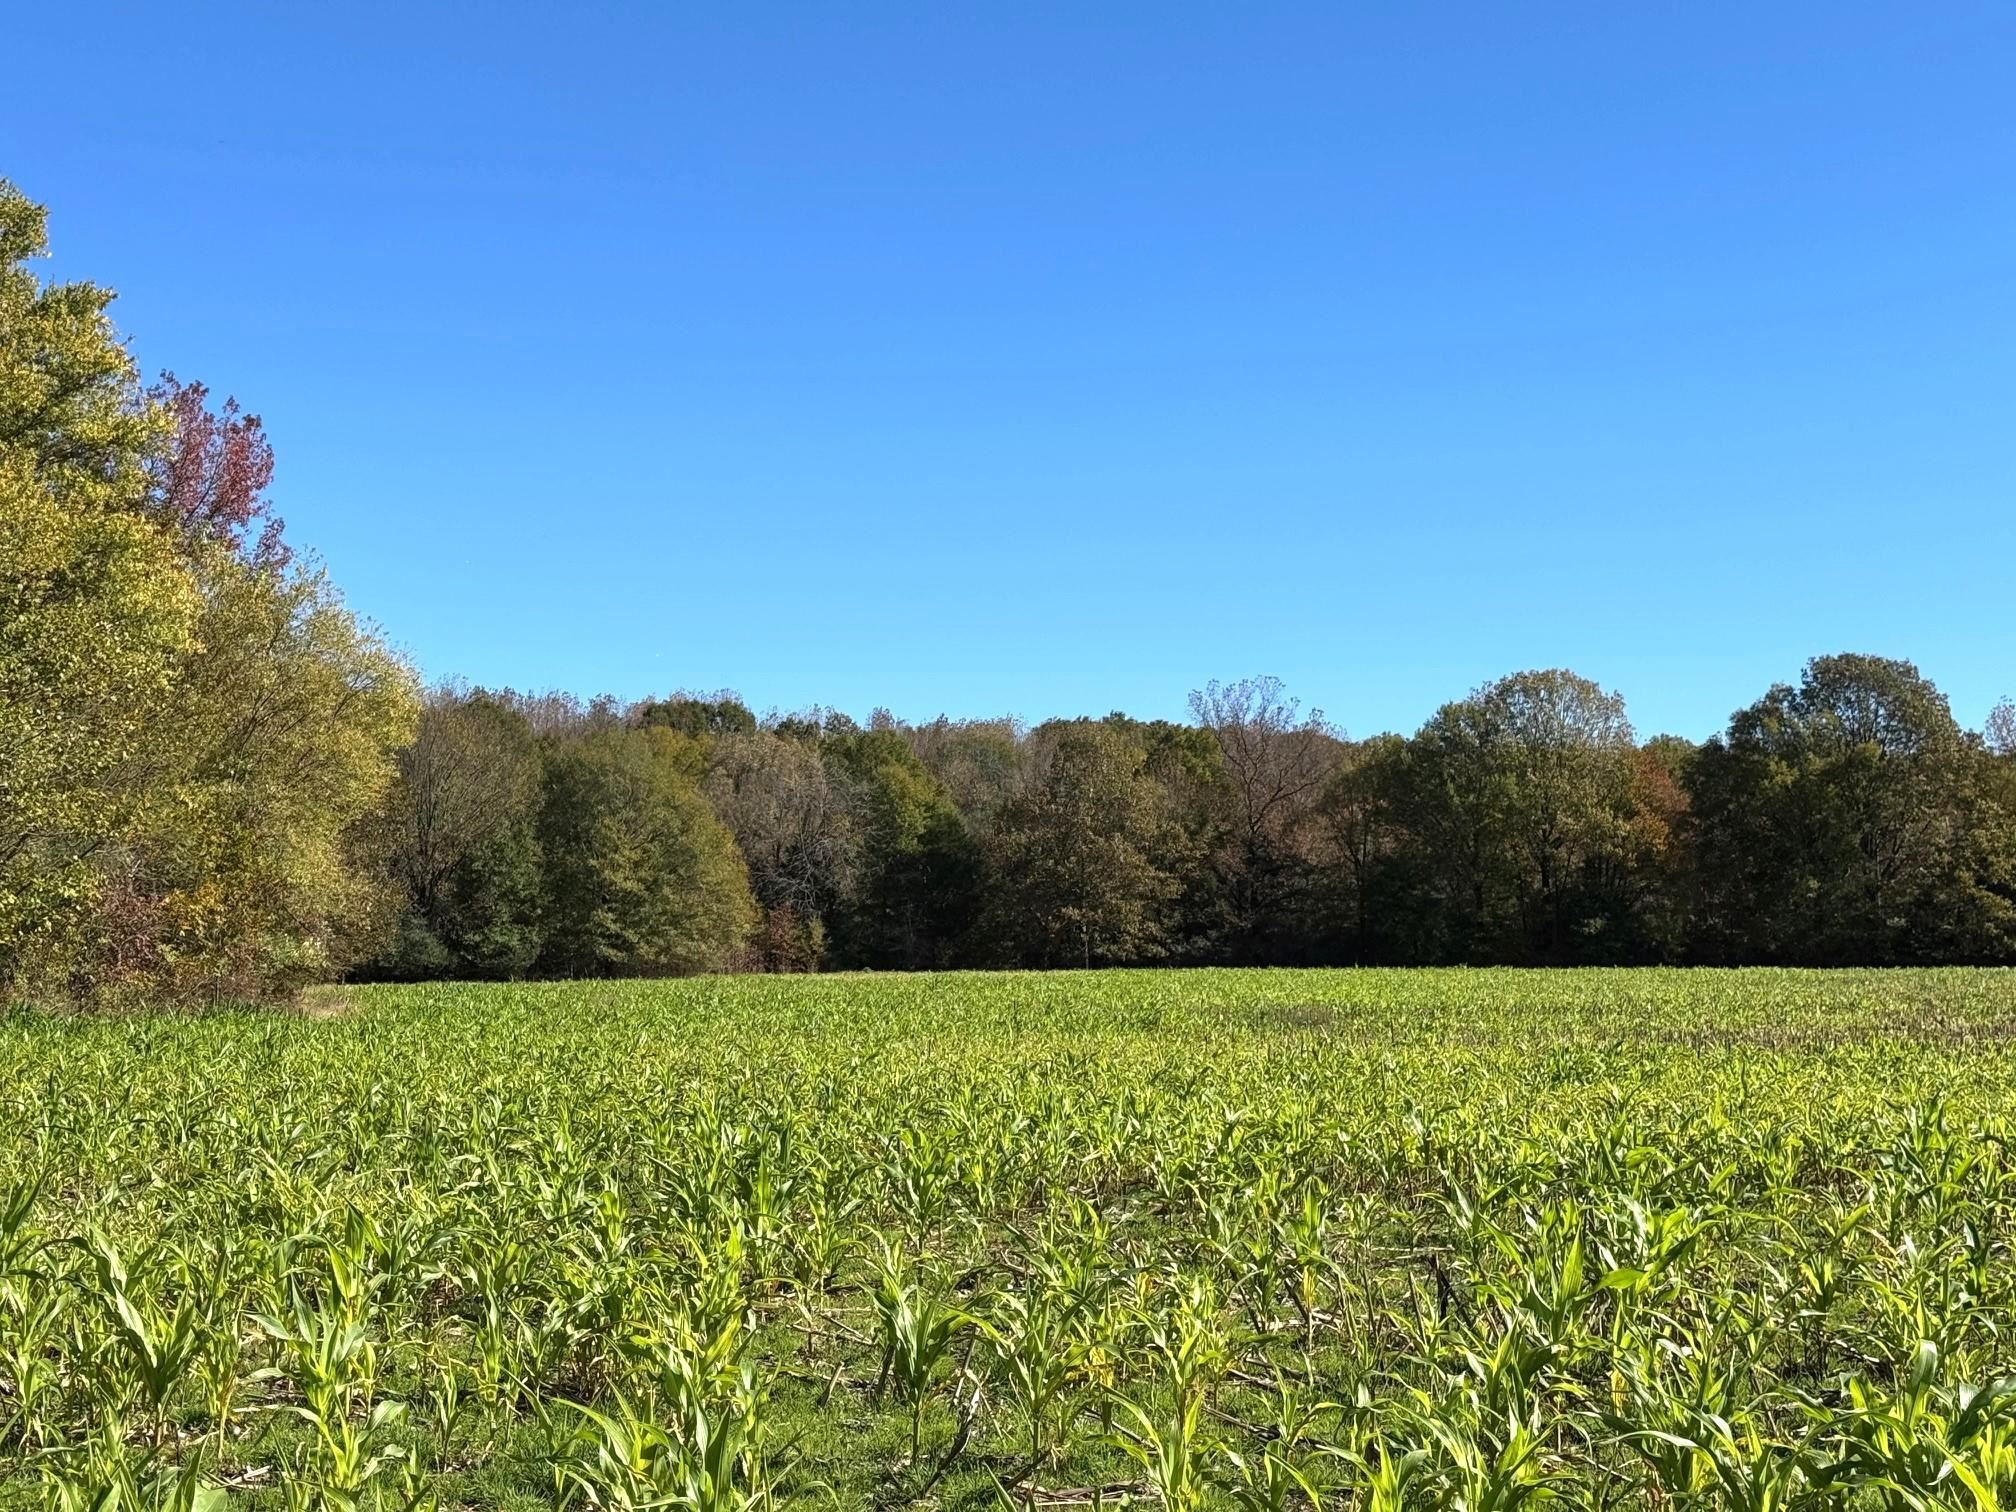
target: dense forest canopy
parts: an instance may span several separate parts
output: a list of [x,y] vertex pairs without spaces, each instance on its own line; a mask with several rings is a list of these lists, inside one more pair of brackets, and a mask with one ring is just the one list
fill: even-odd
[[1866,655],[1824,655],[1747,706],[1708,742],[1638,737],[1619,695],[1561,668],[1514,673],[1442,706],[1416,733],[1354,739],[1265,676],[1198,690],[1189,724],[1131,718],[906,722],[820,710],[759,716],[732,693],[679,693],[631,704],[444,684],[428,690],[284,536],[267,498],[274,458],[258,419],[171,375],[147,386],[109,323],[104,289],[38,281],[27,262],[45,249],[43,211],[0,182],[0,984],[13,996],[153,1002],[261,998],[342,973],[397,978],[1183,963],[2016,962],[2016,709],[2005,703],[1978,734],[1961,728],[1940,692],[1908,662]]

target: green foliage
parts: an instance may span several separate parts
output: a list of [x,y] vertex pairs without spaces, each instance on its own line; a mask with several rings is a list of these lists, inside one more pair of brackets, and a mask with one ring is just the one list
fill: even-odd
[[746,874],[731,837],[708,806],[689,774],[691,755],[665,730],[611,730],[555,744],[547,753],[539,837],[545,860],[544,943],[540,969],[559,975],[630,975],[677,974],[725,967],[742,945],[754,922]]
[[981,894],[981,854],[960,812],[902,735],[892,729],[829,732],[821,749],[846,797],[859,845],[859,880],[849,907],[839,913],[832,926],[833,949],[839,963],[857,967],[913,969],[948,964],[977,916]]
[[95,888],[95,858],[131,821],[136,770],[178,670],[191,648],[199,602],[194,583],[157,529],[133,515],[64,506],[35,478],[31,461],[18,446],[0,445],[0,774],[0,981],[61,971],[73,963]]
[[166,1020],[9,1016],[0,1037],[0,1506],[293,1508],[938,1506],[957,1512],[1090,1501],[1278,1512],[1323,1507],[1992,1508],[2016,1500],[2016,1179],[2009,971],[1463,971],[1019,973],[349,989],[319,1019],[244,1012]]
[[135,372],[105,313],[111,293],[86,284],[41,284],[25,264],[46,251],[43,211],[0,179],[0,985],[41,985],[75,965],[96,887],[95,855],[119,834],[131,807],[132,772],[163,698],[192,642],[199,595],[165,537],[135,514],[146,490],[145,458],[164,435],[160,419],[140,400]]
[[0,444],[51,498],[71,510],[131,510],[139,507],[148,483],[146,463],[166,438],[166,418],[141,399],[135,369],[106,314],[112,292],[87,283],[41,284],[26,263],[47,253],[44,211],[0,178]]
[[1003,805],[994,832],[995,905],[994,934],[1011,958],[1043,966],[1104,964],[1148,960],[1165,952],[1169,935],[1169,906],[1179,893],[1185,839],[1168,814],[1168,800],[1148,771],[1148,752],[1113,726],[1083,724],[1065,728],[1052,743],[1046,769],[1033,788]]
[[401,912],[391,945],[371,971],[395,978],[516,978],[527,973],[541,950],[542,860],[537,837],[542,769],[540,750],[527,717],[507,701],[480,691],[468,694],[444,686],[428,694],[413,742],[398,754],[398,777],[382,809],[377,838],[381,861],[401,893]]
[[[1868,783],[1832,806],[1847,828],[1830,851],[1811,830],[1811,793],[1761,828],[1729,794],[1727,753],[1667,735],[1638,744],[1619,698],[1576,674],[1558,668],[1504,677],[1441,709],[1415,734],[1350,741],[1267,678],[1213,685],[1194,696],[1194,726],[1111,716],[1024,728],[1006,719],[903,725],[879,711],[866,731],[842,715],[817,710],[746,729],[735,697],[599,708],[604,724],[686,724],[676,747],[742,850],[762,920],[740,965],[764,970],[976,964],[1046,966],[1144,960],[1237,964],[1480,962],[1588,964],[1747,960],[1992,961],[2016,958],[2016,765],[1998,751],[2011,717],[1995,714],[1984,740],[1952,732],[1951,781],[1919,787],[1900,810],[1943,839],[1917,871],[1944,880],[1907,909],[1843,911],[1822,931],[1773,916],[1841,881],[1848,892],[1888,866]],[[1839,684],[1830,694],[1845,707],[1878,695]],[[1126,760],[1091,754],[1099,731]],[[1900,879],[1884,876],[1876,890],[1896,896]]]
[[411,674],[345,610],[321,573],[286,567],[284,552],[251,559],[202,534],[168,533],[153,504],[174,439],[169,416],[144,392],[105,314],[111,295],[88,285],[40,285],[23,263],[43,250],[42,212],[0,183],[0,981],[18,989],[163,1000],[266,996],[330,974],[354,955],[379,901],[355,855],[358,826],[383,795],[394,749],[411,737]]
[[907,730],[909,742],[921,761],[944,788],[949,798],[969,820],[984,824],[1018,788],[1023,768],[1023,732],[1013,720],[986,720],[955,723],[941,716],[936,721]]
[[1613,926],[1613,907],[1599,896],[1604,865],[1621,854],[1629,816],[1633,741],[1621,700],[1570,672],[1553,670],[1508,676],[1437,712],[1412,743],[1408,765],[1407,818],[1442,878],[1456,949],[1508,959],[1570,959],[1587,954],[1594,939]]
[[1781,685],[1733,717],[1727,735],[1708,743],[1687,773],[1700,861],[1700,948],[1712,958],[1832,961],[2005,959],[2016,945],[2016,816],[1995,757],[1957,726],[1943,697],[1910,663],[1865,656],[1833,656],[1811,662],[1797,687]]
[[449,877],[439,915],[441,938],[454,957],[454,975],[482,979],[517,979],[529,973],[545,942],[541,913],[544,883],[543,861],[536,830],[536,806],[460,859]]
[[[194,628],[163,676],[121,690],[132,702],[122,715],[141,726],[129,757],[114,764],[91,801],[95,823],[83,878],[73,892],[68,948],[55,956],[79,995],[162,1002],[264,997],[322,979],[365,952],[382,900],[359,854],[359,828],[376,807],[392,774],[391,752],[410,735],[413,697],[407,668],[351,617],[325,578],[315,572],[258,570],[218,551],[185,565],[149,559],[150,583],[189,586]],[[62,727],[73,734],[91,727],[74,706],[81,682],[74,675],[49,687],[71,704]],[[60,877],[44,846],[33,868],[42,886]]]
[[724,692],[710,698],[678,693],[667,700],[648,700],[636,707],[632,714],[633,722],[644,728],[665,728],[695,739],[723,735],[751,735],[757,731],[757,720],[751,711],[733,694]]
[[101,983],[190,1000],[257,997],[324,979],[370,951],[372,926],[386,906],[368,869],[360,864],[360,828],[376,810],[394,775],[393,752],[411,738],[416,704],[412,676],[405,665],[351,615],[324,574],[311,570],[269,571],[212,548],[202,558],[198,653],[190,656],[157,718],[142,810],[105,884],[111,901],[100,922]]

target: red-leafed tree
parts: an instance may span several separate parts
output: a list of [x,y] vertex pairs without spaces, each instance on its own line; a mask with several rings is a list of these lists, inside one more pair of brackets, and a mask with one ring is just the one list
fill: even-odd
[[209,407],[209,388],[200,382],[184,383],[166,372],[149,396],[167,411],[174,425],[171,439],[155,463],[150,509],[190,539],[224,542],[250,563],[284,566],[290,554],[281,537],[284,523],[273,514],[265,493],[274,472],[273,450],[258,416],[243,413],[235,398],[227,398],[217,410]]

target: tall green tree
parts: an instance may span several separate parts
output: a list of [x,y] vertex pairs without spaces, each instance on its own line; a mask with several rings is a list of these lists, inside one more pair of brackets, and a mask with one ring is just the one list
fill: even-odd
[[118,852],[105,858],[105,902],[97,932],[104,959],[100,977],[144,996],[186,999],[257,998],[326,979],[374,953],[393,904],[370,860],[367,828],[395,776],[394,754],[413,734],[417,698],[410,668],[350,612],[325,574],[311,565],[270,569],[213,544],[198,549],[199,639],[157,715],[146,757],[143,806]]
[[545,860],[544,946],[537,966],[545,974],[561,976],[670,975],[728,968],[744,945],[755,920],[745,869],[731,837],[700,793],[677,737],[665,730],[608,729],[548,746],[539,837]]
[[1222,762],[1217,734],[1206,728],[1165,720],[1135,720],[1114,712],[1102,722],[1138,744],[1145,753],[1145,771],[1158,787],[1169,824],[1154,860],[1157,866],[1176,880],[1180,887],[1168,911],[1168,960],[1205,964],[1225,958],[1235,915],[1227,897],[1227,872],[1218,862],[1228,854],[1235,824],[1231,785]]
[[1433,948],[1414,934],[1434,906],[1417,863],[1419,847],[1411,845],[1406,812],[1408,741],[1390,732],[1359,742],[1348,749],[1317,803],[1325,874],[1321,896],[1341,958],[1359,964],[1433,958]]
[[0,178],[0,442],[48,495],[69,510],[138,511],[148,499],[151,465],[170,438],[171,418],[141,393],[136,370],[106,313],[115,296],[109,289],[83,282],[42,283],[27,264],[47,253],[46,212]]
[[379,897],[355,849],[359,827],[391,776],[391,752],[411,733],[411,677],[312,566],[290,566],[262,497],[271,461],[255,419],[206,411],[200,386],[144,391],[106,316],[111,294],[88,284],[39,284],[24,262],[43,250],[43,213],[0,184],[0,707],[1,976],[89,996],[118,991],[144,998],[266,995],[341,968],[376,916]]
[[1166,794],[1148,772],[1148,751],[1111,724],[1076,723],[1062,729],[1051,744],[1046,768],[1032,787],[1003,806],[993,841],[997,887],[990,933],[1011,959],[1037,966],[1086,966],[1153,959],[1167,953],[1171,931],[1170,906],[1183,888],[1176,870],[1166,863],[1181,850],[1181,833],[1171,817]]
[[1618,958],[1629,953],[1633,933],[1627,877],[1634,790],[1634,739],[1621,699],[1569,671],[1552,669],[1508,675],[1437,711],[1409,744],[1399,805],[1431,878],[1444,958],[1557,962]]
[[1703,959],[1800,963],[1877,963],[1998,958],[2016,946],[2016,905],[2011,896],[2011,831],[1990,752],[1956,724],[1944,695],[1909,662],[1866,655],[1833,655],[1809,661],[1797,685],[1779,685],[1731,719],[1727,732],[1704,746],[1688,773],[1699,872],[1695,949]]
[[711,696],[677,693],[664,700],[646,700],[631,711],[631,722],[643,728],[664,728],[695,738],[724,735],[750,735],[758,729],[758,720],[737,695],[725,690]]
[[0,987],[47,984],[83,967],[84,935],[97,898],[100,858],[125,835],[143,801],[138,777],[158,715],[192,646],[199,604],[195,585],[160,532],[138,516],[64,504],[40,479],[26,447],[0,443]]
[[982,854],[959,809],[899,731],[890,726],[864,731],[835,726],[822,740],[822,753],[844,797],[859,844],[859,880],[848,905],[836,913],[831,930],[833,954],[839,964],[878,969],[919,969],[956,963],[977,918],[982,894]]
[[147,459],[166,434],[165,419],[143,403],[133,367],[106,314],[112,293],[87,283],[43,284],[27,264],[47,252],[45,213],[0,179],[0,987],[44,986],[81,965],[82,936],[97,898],[98,858],[125,831],[135,806],[136,767],[161,705],[193,643],[200,598],[169,537],[139,514],[147,489]]
[[399,777],[384,806],[383,859],[402,892],[403,907],[394,940],[376,969],[386,975],[512,978],[527,973],[540,951],[541,859],[537,836],[542,765],[538,743],[524,714],[509,702],[484,692],[440,686],[428,694],[414,740],[398,757]]

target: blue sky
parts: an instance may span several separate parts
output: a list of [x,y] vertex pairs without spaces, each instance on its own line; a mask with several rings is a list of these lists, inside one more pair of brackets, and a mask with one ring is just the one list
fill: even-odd
[[732,685],[759,708],[819,702],[905,714],[1177,713],[1201,681],[1271,671],[1356,733],[1409,727],[1479,681],[1528,666],[1568,665],[1624,693],[1639,729],[1703,735],[1814,653],[1856,649],[1917,659],[1970,725],[2016,683],[2016,9],[1998,5],[882,6],[105,6],[79,2],[10,16],[0,171],[52,208],[53,272],[112,284],[139,360],[236,394],[269,422],[288,528],[430,676],[625,695]]

